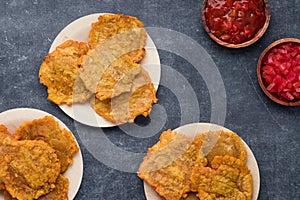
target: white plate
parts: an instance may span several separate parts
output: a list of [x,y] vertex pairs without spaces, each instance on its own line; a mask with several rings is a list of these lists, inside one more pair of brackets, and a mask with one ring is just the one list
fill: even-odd
[[[232,132],[232,131],[228,129],[218,125],[207,123],[192,123],[194,124],[190,124],[182,126],[174,130],[175,131],[179,133],[187,135],[189,137],[194,138],[196,135],[205,133],[211,131],[223,130],[225,131]],[[256,159],[255,159],[254,155],[248,145],[242,140],[245,146],[247,153],[247,165],[250,170],[252,174],[253,182],[253,196],[252,200],[257,200],[259,192],[260,186],[260,179],[259,170]],[[156,192],[153,188],[144,181],[144,189],[147,200],[162,200],[162,199]]]
[[[55,50],[55,48],[67,40],[74,40],[78,41],[87,42],[92,23],[98,21],[99,16],[108,13],[97,13],[82,17],[74,21],[65,27],[58,35],[53,42],[50,48],[49,53]],[[75,104],[71,106],[68,106],[64,104],[60,106],[63,111],[72,118],[77,121],[84,124],[96,127],[111,127],[116,125],[106,120],[98,115],[92,108],[88,102],[82,104]],[[157,90],[160,81],[161,69],[160,61],[158,53],[155,44],[148,34],[145,48],[146,50],[146,55],[143,59],[141,63],[143,67],[149,74],[156,90]]]
[[[45,116],[52,116],[54,117],[56,121],[58,121],[61,128],[65,128],[70,131],[66,125],[64,123],[54,116],[46,112],[40,110],[28,108],[17,108],[0,113],[0,124],[2,124],[6,126],[11,133],[14,133],[17,127],[18,127],[25,121],[31,121],[35,119],[41,118]],[[74,199],[78,190],[79,190],[82,179],[83,173],[83,162],[82,155],[80,150],[79,148],[79,152],[74,155],[73,160],[74,160],[73,164],[69,166],[68,170],[64,173],[64,176],[69,179],[69,189],[68,196],[70,200]],[[0,200],[4,200],[3,192],[0,191]],[[75,138],[74,138],[76,142],[77,142]],[[79,147],[78,143],[77,144]]]

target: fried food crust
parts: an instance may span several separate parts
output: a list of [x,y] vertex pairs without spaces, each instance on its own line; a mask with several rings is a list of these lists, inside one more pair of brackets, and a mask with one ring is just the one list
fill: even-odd
[[[59,175],[59,176],[56,181],[55,186],[55,188],[49,193],[38,198],[38,200],[68,200],[68,194],[69,180],[62,175]],[[4,200],[17,200],[17,199],[12,197],[7,191],[4,191]]]
[[134,79],[133,84],[131,88],[131,92],[124,93],[118,96],[111,99],[107,99],[102,101],[96,98],[91,101],[91,104],[97,114],[101,116],[109,121],[113,123],[120,123],[120,124],[128,122],[133,122],[136,117],[140,115],[147,116],[149,115],[151,110],[152,104],[157,102],[156,91],[152,83],[148,74],[145,70],[141,70],[143,71]]
[[4,145],[0,147],[0,179],[5,183],[5,188],[14,198],[30,200],[39,198],[41,196],[50,192],[55,186],[56,180],[60,173],[60,164],[54,149],[49,146],[48,144],[43,141],[31,140],[32,141],[26,140],[28,141],[14,141],[9,144]]
[[93,93],[96,93],[98,84],[106,69],[110,66],[115,62],[120,59],[125,55],[131,59],[131,62],[136,63],[136,58],[132,58],[128,53],[138,49],[142,49],[142,53],[139,54],[139,57],[141,57],[145,54],[145,50],[143,49],[145,45],[144,39],[140,39],[146,34],[144,29],[137,30],[132,30],[122,33],[113,36],[113,37],[109,38],[98,45],[94,49],[90,49],[85,57],[84,57],[81,69],[79,74],[87,89]]
[[60,175],[57,179],[57,180],[55,184],[55,188],[49,193],[45,195],[40,197],[38,200],[68,200],[68,196],[69,182],[68,178],[67,178],[62,175]]
[[[0,146],[5,144],[8,143],[9,143],[13,140],[15,140],[15,139],[11,133],[10,133],[5,125],[1,125],[0,123]],[[1,189],[1,185],[0,187]]]
[[141,164],[139,169],[138,176],[143,179],[156,190],[158,194],[165,198],[167,200],[179,200],[183,197],[187,197],[187,193],[190,192],[190,178],[192,170],[195,166],[206,166],[206,160],[201,154],[194,144],[193,146],[191,139],[183,135],[167,130],[161,134],[159,142],[152,147],[148,149],[147,154]]
[[45,57],[41,65],[39,73],[40,82],[46,86],[48,90],[48,99],[58,105],[65,103],[68,105],[78,102],[85,102],[92,94],[85,88],[84,84],[78,75],[79,68],[82,62],[83,56],[88,52],[88,48],[86,43],[69,40],[58,46],[53,52],[52,52]]
[[24,122],[22,125],[17,128],[15,135],[20,140],[40,140],[44,141],[50,145],[55,151],[61,164],[61,173],[65,172],[69,165],[73,163],[73,156],[80,150],[71,132],[65,129],[61,129],[58,122],[51,116],[45,116],[45,117],[28,122]]
[[227,155],[235,157],[245,162],[246,162],[247,156],[246,150],[243,143],[241,139],[236,133],[225,131],[221,130],[223,131],[208,132],[200,135],[194,139],[194,144],[197,145],[208,160],[208,164],[210,167],[211,162],[214,158],[216,156],[223,156]]
[[96,92],[96,96],[99,100],[103,100],[112,98],[118,96],[123,93],[128,92],[130,92],[133,82],[134,78],[142,71],[142,69],[140,65],[132,61],[132,59],[126,53],[125,55],[115,61],[108,67],[107,67],[99,81],[97,87]]
[[215,156],[211,163],[211,167],[205,167],[199,166],[194,168],[191,177],[191,181],[194,185],[198,185],[198,197],[202,200],[216,200],[220,199],[225,200],[251,200],[253,191],[252,190],[252,176],[245,162],[237,158],[231,156],[225,155],[227,156]]
[[[92,24],[92,26],[89,34],[88,43],[90,47],[90,48],[94,48],[98,45],[102,43],[109,38],[113,37],[117,34],[121,34],[135,29],[142,29],[144,26],[142,22],[135,17],[131,16],[128,16],[120,14],[106,14],[98,17],[98,21]],[[140,62],[145,54],[145,49],[141,48],[132,51],[127,54],[128,55],[132,58],[135,63]],[[140,40],[143,44],[144,47],[145,45],[146,37],[147,37],[146,33],[143,33],[141,38],[140,36]],[[138,38],[130,38],[130,37],[127,39],[131,40],[135,40]]]
[[[5,125],[0,125],[0,146],[4,145],[11,142],[13,140],[15,139],[13,138],[11,133],[10,133]],[[0,190],[4,190],[5,188],[5,187],[4,183],[0,180]]]

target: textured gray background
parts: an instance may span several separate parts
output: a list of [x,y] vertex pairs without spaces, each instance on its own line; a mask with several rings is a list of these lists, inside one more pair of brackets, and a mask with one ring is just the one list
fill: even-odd
[[[46,88],[39,83],[38,76],[39,67],[52,42],[60,31],[68,24],[74,20],[85,15],[103,12],[122,13],[136,16],[144,22],[145,26],[169,28],[185,34],[201,44],[212,57],[218,68],[224,81],[227,98],[227,110],[225,126],[230,129],[237,132],[248,144],[253,151],[259,164],[261,176],[261,186],[259,200],[286,200],[300,199],[300,179],[299,175],[300,141],[300,107],[290,108],[278,105],[272,102],[263,94],[258,85],[255,72],[257,59],[263,49],[275,40],[286,37],[293,37],[300,38],[300,0],[270,0],[272,17],[270,25],[265,35],[256,43],[249,47],[241,49],[228,49],[220,46],[211,40],[204,31],[200,16],[202,0],[149,0],[145,1],[123,0],[105,0],[101,1],[83,0],[48,1],[32,0],[1,0],[0,11],[0,112],[17,107],[30,107],[44,110],[55,115],[68,125],[78,139],[83,153],[84,163],[84,175],[81,187],[75,199],[98,199],[109,200],[122,199],[141,200],[145,199],[142,181],[134,174],[121,172],[107,167],[92,156],[81,142],[72,119],[65,115],[60,108],[47,100]],[[184,75],[193,87],[199,99],[199,105],[201,113],[200,120],[206,122],[210,121],[210,103],[209,94],[201,77],[186,60],[169,52],[159,50],[161,63],[172,67]],[[142,152],[157,141],[159,134],[145,139],[138,139],[127,135],[117,128],[104,129],[108,138],[117,145],[129,151]],[[180,118],[180,110],[177,99],[168,88],[160,87],[158,91],[159,104],[167,110],[168,117],[163,129],[178,127]],[[147,120],[139,119],[141,124],[147,124]]]

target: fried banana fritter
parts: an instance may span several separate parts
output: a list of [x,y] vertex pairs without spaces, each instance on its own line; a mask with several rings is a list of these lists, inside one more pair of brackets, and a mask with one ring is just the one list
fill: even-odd
[[133,82],[134,78],[140,73],[142,69],[140,65],[136,63],[134,63],[130,57],[126,54],[112,63],[109,67],[107,67],[98,83],[96,91],[96,96],[99,100],[103,100],[112,98],[117,96],[125,92],[130,92]]
[[[0,146],[10,142],[13,140],[15,140],[15,139],[11,133],[10,133],[5,125],[1,125],[0,123]],[[1,189],[1,185],[0,187]]]
[[84,58],[80,72],[80,77],[83,81],[87,89],[91,91],[91,92],[96,94],[97,86],[107,67],[108,67],[123,56],[126,55],[131,57],[132,62],[136,62],[136,58],[129,55],[128,53],[136,50],[141,49],[142,53],[138,53],[138,57],[142,57],[145,53],[144,47],[145,45],[146,34],[145,30],[140,28],[141,29],[133,29],[128,31],[113,35],[113,36],[105,40],[100,44],[91,49]]
[[[8,130],[6,126],[4,125],[0,125],[0,146],[4,145],[11,142],[13,139],[14,141],[14,139],[11,134]],[[4,184],[1,180],[0,178],[0,190],[4,190],[5,189],[5,185]]]
[[69,182],[68,178],[66,178],[62,175],[60,175],[57,179],[57,180],[55,184],[55,188],[49,193],[45,195],[37,199],[39,200],[68,200],[68,196]]
[[36,119],[30,122],[25,122],[17,128],[15,135],[20,140],[42,140],[49,144],[55,151],[61,164],[61,173],[65,172],[69,165],[73,163],[73,155],[79,151],[79,147],[78,147],[74,138],[71,132],[65,129],[61,129],[57,121],[51,116],[46,116],[40,119]]
[[163,197],[167,200],[179,200],[183,197],[187,197],[187,193],[190,192],[190,178],[192,170],[195,166],[206,166],[206,159],[202,156],[200,151],[192,143],[191,139],[183,135],[168,130],[168,131],[163,132],[158,143],[148,150],[147,154],[140,166],[138,176],[143,179],[156,190],[159,195]]
[[48,99],[58,105],[65,103],[68,105],[78,102],[85,102],[92,94],[85,88],[84,84],[78,75],[79,68],[82,62],[83,56],[87,54],[88,48],[86,43],[69,40],[62,44],[57,47],[54,51],[46,56],[40,68],[39,74],[40,82],[46,86],[48,90]]
[[118,96],[111,99],[107,99],[102,101],[97,98],[91,101],[92,106],[97,114],[110,121],[114,123],[119,123],[121,124],[127,122],[133,122],[136,117],[140,115],[147,116],[149,115],[151,110],[152,104],[157,102],[156,91],[152,83],[148,74],[144,69],[134,80],[132,85],[131,92],[124,93]]
[[[68,194],[69,180],[62,175],[59,175],[59,176],[56,181],[55,186],[55,188],[50,192],[38,198],[38,200],[68,200]],[[12,197],[7,191],[4,191],[4,200],[17,200],[17,199]]]
[[[136,18],[132,16],[128,16],[120,14],[107,14],[99,16],[99,17],[97,22],[93,23],[89,34],[88,43],[90,48],[94,48],[98,45],[102,43],[106,40],[118,34],[121,34],[129,31],[143,29],[144,26],[142,22]],[[145,49],[143,49],[147,36],[144,30],[140,36],[141,37],[129,37],[127,42],[138,41],[143,45],[139,48],[130,52],[125,52],[132,58],[134,62],[138,62],[142,60],[142,59],[145,54]]]
[[200,135],[194,139],[194,143],[199,147],[208,160],[208,162],[209,166],[212,160],[213,160],[215,156],[222,156],[229,155],[238,158],[243,161],[246,161],[247,156],[245,147],[241,139],[236,133],[223,131],[217,131],[213,132],[208,132]]
[[152,186],[160,196],[167,200],[179,200],[190,199],[213,200],[218,199],[231,200],[247,200],[252,198],[252,176],[246,164],[246,151],[243,143],[239,136],[232,132],[218,131],[201,134],[194,138],[189,138],[168,129],[161,134],[159,142],[148,149],[147,154],[141,164],[138,172],[138,176]]
[[211,163],[211,167],[200,167],[202,166],[195,167],[192,173],[191,180],[195,185],[198,185],[198,197],[202,200],[216,200],[220,199],[225,200],[252,200],[252,176],[245,162],[237,158],[231,156],[225,155],[227,156],[215,156]]
[[12,141],[11,143],[0,146],[0,180],[4,182],[6,190],[10,193],[12,197],[19,199],[24,199],[29,200],[36,199],[43,195],[48,193],[55,188],[55,182],[60,173],[60,164],[54,149],[49,146],[48,144],[43,141],[31,140],[25,141]]

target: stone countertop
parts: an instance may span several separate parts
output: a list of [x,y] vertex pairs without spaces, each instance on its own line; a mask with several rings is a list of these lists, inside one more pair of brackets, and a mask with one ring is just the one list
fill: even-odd
[[[130,0],[107,0],[97,1],[67,0],[63,1],[19,0],[2,0],[0,4],[0,112],[17,107],[29,107],[47,111],[62,120],[73,132],[78,141],[82,151],[84,163],[84,174],[81,186],[75,199],[96,199],[111,200],[120,199],[141,200],[146,199],[143,190],[143,183],[134,172],[141,155],[158,140],[160,132],[169,128],[173,129],[183,124],[194,122],[211,122],[223,125],[239,134],[253,151],[259,165],[261,182],[259,200],[300,199],[300,145],[300,107],[285,107],[272,102],[260,89],[256,77],[256,63],[261,52],[272,42],[278,39],[288,37],[300,38],[300,2],[293,0],[282,1],[274,0],[270,1],[271,9],[271,21],[268,29],[263,37],[253,45],[240,49],[229,49],[216,44],[204,31],[200,16],[202,4],[200,0],[183,1],[157,0],[138,1]],[[59,107],[47,100],[46,88],[39,83],[38,75],[39,67],[58,33],[71,22],[83,16],[95,13],[108,13],[121,13],[135,16],[142,20],[157,46],[162,66],[161,84],[157,93],[159,101],[153,108],[151,117],[146,118],[138,117],[136,124],[104,129],[89,127],[76,122],[65,114]],[[180,84],[173,83],[172,80],[178,80]]]

